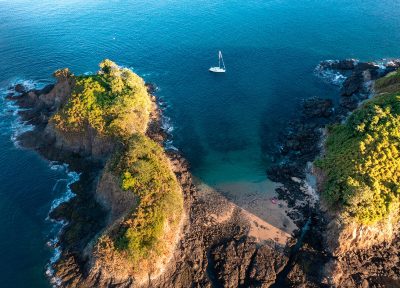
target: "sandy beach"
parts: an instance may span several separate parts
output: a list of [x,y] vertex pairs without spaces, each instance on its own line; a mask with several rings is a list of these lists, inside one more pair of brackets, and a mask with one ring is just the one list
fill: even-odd
[[213,190],[227,198],[231,205],[226,211],[221,211],[221,215],[215,215],[215,219],[219,222],[228,220],[234,207],[240,208],[243,215],[249,220],[251,227],[248,235],[255,237],[259,242],[271,240],[283,245],[290,239],[292,232],[298,228],[287,215],[286,212],[288,208],[285,202],[278,200],[275,190],[280,184],[272,182],[268,180],[256,182],[243,181],[223,183],[217,185],[213,188],[203,183],[199,183],[198,187],[205,193],[209,193]]

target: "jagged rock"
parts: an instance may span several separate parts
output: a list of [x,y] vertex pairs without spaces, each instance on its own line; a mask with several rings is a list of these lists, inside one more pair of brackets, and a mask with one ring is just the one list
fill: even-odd
[[288,258],[274,248],[267,245],[260,246],[248,239],[243,238],[236,241],[231,241],[218,245],[210,252],[214,263],[213,268],[216,272],[219,283],[224,287],[268,287],[275,282],[276,276],[283,268],[287,262]]
[[22,84],[17,84],[14,86],[14,90],[18,93],[25,93],[26,91],[26,87]]
[[312,98],[310,99],[306,99],[303,104],[303,115],[308,118],[309,118],[318,117],[316,118],[322,117],[326,118],[331,116],[333,112],[333,103],[331,99]]
[[398,69],[399,67],[400,69],[400,59],[394,59],[390,61],[386,64],[386,71],[384,72],[388,73],[392,72]]
[[303,176],[304,172],[300,170],[301,169],[297,166],[293,164],[282,164],[280,165],[276,165],[271,167],[267,170],[267,174],[268,176],[272,181],[279,182],[286,180],[291,180],[292,177],[296,177],[303,178]]
[[35,90],[35,93],[38,95],[42,94],[46,94],[50,93],[52,89],[53,89],[55,85],[53,84],[49,84],[47,85],[41,89],[39,90]]
[[[292,176],[306,168],[305,159],[314,160],[320,148],[317,143],[320,135],[317,130],[321,126],[316,122],[325,119],[325,124],[342,121],[347,117],[349,112],[357,108],[360,102],[368,98],[372,90],[374,80],[388,72],[400,66],[400,61],[384,64],[380,68],[374,63],[361,63],[354,61],[324,61],[319,64],[318,69],[335,70],[339,70],[344,77],[348,76],[342,87],[339,102],[339,106],[334,112],[334,117],[314,117],[313,102],[309,102],[311,107],[309,112],[307,104],[303,108],[304,114],[302,119],[292,125],[290,131],[284,135],[278,154],[275,158],[276,164],[267,171],[269,178],[285,185],[276,189],[280,199],[286,200],[290,209],[289,215],[294,219],[301,219],[307,212],[318,215],[313,222],[312,227],[305,237],[303,246],[295,256],[286,278],[286,287],[368,287],[400,287],[399,239],[398,237],[390,243],[384,243],[368,249],[351,249],[359,246],[351,235],[368,235],[366,230],[350,232],[348,237],[355,241],[348,241],[348,251],[333,259],[328,248],[326,238],[327,225],[330,221],[325,210],[305,208],[297,203],[305,203],[301,198],[302,192],[298,184],[293,182]],[[314,126],[310,125],[306,128],[302,121],[309,123],[316,123]],[[334,242],[335,235],[329,234],[327,238]],[[306,131],[310,134],[308,138]]]
[[354,59],[346,59],[342,60],[333,60],[323,61],[319,64],[324,68],[326,69],[343,70],[353,70],[357,64],[358,62],[358,60]]
[[339,102],[340,106],[341,106],[349,111],[351,111],[357,108],[358,106],[359,101],[355,97],[351,96],[349,97],[342,97]]
[[374,71],[379,69],[379,67],[376,63],[372,62],[359,62],[356,67],[356,73],[359,72],[360,72],[367,70]]
[[354,73],[349,77],[347,78],[343,84],[341,95],[344,96],[350,96],[360,91],[364,82],[363,80],[364,80],[362,73]]

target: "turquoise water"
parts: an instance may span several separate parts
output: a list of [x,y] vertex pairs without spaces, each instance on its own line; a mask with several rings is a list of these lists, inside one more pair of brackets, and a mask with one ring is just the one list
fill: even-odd
[[[39,83],[51,81],[51,73],[57,68],[69,66],[75,73],[96,71],[98,62],[105,58],[109,58],[123,65],[131,67],[148,81],[156,83],[159,88],[158,94],[167,104],[166,115],[170,117],[173,128],[173,145],[180,149],[190,161],[195,175],[210,185],[236,181],[258,181],[265,178],[265,170],[269,162],[268,152],[275,146],[277,134],[296,112],[301,99],[314,96],[333,97],[337,92],[336,88],[328,86],[314,76],[312,72],[318,61],[332,58],[357,57],[365,60],[400,56],[400,2],[392,0],[374,1],[370,0],[302,1],[279,0],[269,1],[98,1],[56,0],[50,1],[0,0],[0,88],[7,88],[12,81],[32,79]],[[53,199],[63,195],[67,185],[56,185],[58,179],[68,177],[64,170],[51,170],[48,163],[32,152],[16,148],[11,139],[15,118],[0,100],[2,113],[0,117],[0,256],[0,271],[1,287],[46,287],[44,268],[52,252],[45,244],[52,235],[53,224],[45,219]],[[219,48],[223,51],[227,72],[223,75],[210,74],[207,69],[216,63]]]

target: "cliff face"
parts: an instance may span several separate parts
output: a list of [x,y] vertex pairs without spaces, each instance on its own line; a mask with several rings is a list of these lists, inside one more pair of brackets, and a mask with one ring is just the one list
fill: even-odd
[[110,171],[108,167],[106,166],[100,178],[97,186],[95,195],[97,200],[109,211],[109,214],[107,222],[111,224],[125,216],[137,205],[138,198],[132,193],[127,193],[121,189],[120,184],[120,179]]
[[94,128],[88,127],[85,128],[86,132],[84,133],[72,132],[63,132],[56,128],[54,122],[49,122],[46,128],[45,132],[49,138],[54,140],[53,145],[60,150],[80,155],[83,157],[89,157],[93,159],[100,160],[105,159],[115,150],[116,144],[115,140],[111,137],[100,135],[98,133]]
[[382,243],[390,243],[395,237],[399,230],[400,225],[390,217],[387,219],[373,225],[362,225],[354,222],[348,223],[344,223],[336,217],[328,224],[326,237],[328,246],[333,255],[336,256],[343,255],[349,251],[352,251],[371,248],[375,245]]
[[59,153],[68,153],[77,154],[83,157],[89,157],[97,160],[106,158],[115,147],[115,141],[110,137],[106,137],[98,134],[97,131],[89,126],[83,127],[88,133],[71,132],[67,133],[57,129],[54,122],[50,120],[51,116],[66,104],[67,100],[71,97],[72,92],[75,87],[76,81],[74,75],[67,69],[63,69],[55,72],[56,82],[54,85],[49,85],[41,90],[33,90],[24,92],[21,96],[10,99],[15,100],[20,107],[29,109],[20,112],[22,119],[28,123],[36,126],[41,129],[42,139],[36,139],[34,134],[29,133],[20,139],[24,146],[35,148],[46,145],[51,145],[53,150],[59,150]]
[[[391,188],[386,188],[397,184],[398,174],[389,171],[397,165],[397,153],[391,154],[391,148],[381,151],[379,147],[398,146],[397,132],[398,128],[396,118],[398,113],[397,104],[399,99],[391,95],[400,94],[400,90],[392,89],[399,83],[391,76],[384,76],[400,67],[400,61],[389,61],[381,69],[373,68],[374,63],[364,64],[358,69],[359,64],[354,65],[353,71],[344,83],[342,97],[350,97],[363,100],[360,90],[368,88],[371,100],[367,100],[363,105],[352,105],[353,109],[360,107],[337,128],[331,129],[324,151],[326,161],[322,165],[326,170],[315,167],[314,173],[317,177],[319,190],[324,196],[321,201],[321,209],[327,222],[324,238],[326,247],[333,257],[324,267],[325,283],[337,287],[377,287],[373,285],[384,285],[381,287],[400,287],[400,276],[398,252],[399,247],[398,242],[400,229],[398,203],[398,195],[391,198]],[[379,200],[381,194],[386,195],[386,205],[381,208]],[[331,67],[341,62],[331,62],[323,64]],[[340,157],[333,161],[335,155],[341,148]],[[373,179],[364,186],[362,179]],[[353,141],[360,141],[360,145],[348,145]],[[347,182],[342,180],[338,175],[346,175]],[[351,134],[346,134],[346,124]],[[380,113],[381,106],[386,113]],[[360,159],[356,158],[358,154],[363,155]],[[347,193],[342,199],[343,191]],[[385,130],[393,126],[393,130]],[[366,186],[372,182],[374,186]],[[343,207],[338,203],[346,203]],[[351,103],[346,100],[341,103]],[[381,124],[386,128],[379,128]],[[351,159],[347,159],[348,154]],[[344,163],[341,159],[346,159]]]
[[[362,250],[366,250],[378,244],[392,242],[400,230],[400,223],[396,221],[398,213],[396,210],[389,217],[372,225],[363,225],[354,221],[350,221],[342,218],[336,211],[332,211],[322,199],[320,208],[328,223],[326,227],[325,238],[326,247],[333,256],[336,257],[344,255],[350,251]],[[316,175],[318,191],[323,191],[324,184],[327,180],[324,171],[319,168],[314,166],[313,169],[313,175]]]
[[[299,238],[302,242],[292,256],[287,268],[278,280],[282,287],[400,287],[399,234],[397,199],[393,189],[398,178],[397,159],[397,148],[385,150],[381,147],[397,146],[400,142],[397,137],[399,124],[397,120],[399,99],[390,94],[399,90],[398,76],[392,75],[400,66],[400,60],[388,60],[377,63],[350,59],[322,61],[314,72],[325,81],[338,87],[338,101],[316,98],[304,100],[301,115],[291,123],[275,156],[277,163],[268,170],[268,174],[271,179],[286,184],[283,188],[277,190],[281,198],[286,200],[292,209],[290,214],[300,227],[304,226],[302,234]],[[378,103],[382,108],[371,105],[358,117],[353,117],[351,125],[345,129],[340,127],[360,105],[377,94],[378,102],[386,99],[381,95],[388,95],[390,105]],[[310,200],[301,189],[302,181],[315,184],[320,196]],[[328,164],[321,168],[315,161],[318,156],[330,154]],[[375,186],[367,187],[369,182],[363,183],[362,179],[372,179]],[[338,137],[328,140],[331,131],[339,132]],[[350,141],[352,137],[363,142]],[[375,123],[388,123],[380,127]],[[384,161],[394,162],[383,166]],[[376,206],[370,204],[379,199]],[[337,177],[345,174],[352,177]],[[372,122],[362,120],[372,118]],[[373,158],[374,153],[381,154]],[[393,195],[386,198],[381,195]],[[357,154],[361,156],[352,160]],[[325,144],[330,140],[330,146]],[[371,133],[371,137],[364,135]]]
[[[74,126],[81,114],[75,114],[69,103],[79,81],[86,79],[73,76],[67,69],[56,72],[57,83],[36,91],[27,91],[9,98],[28,110],[19,112],[23,120],[35,125],[35,129],[22,135],[19,139],[22,145],[35,149],[47,158],[68,163],[75,170],[81,173],[81,179],[72,187],[76,196],[50,213],[52,218],[69,222],[60,236],[61,257],[53,266],[55,273],[51,279],[63,287],[178,287],[201,286],[246,287],[253,283],[260,287],[268,287],[276,280],[276,276],[284,267],[288,260],[284,247],[272,241],[262,242],[248,236],[251,224],[241,209],[214,191],[202,191],[194,185],[188,165],[180,155],[171,152],[160,158],[165,165],[162,171],[172,171],[173,175],[166,174],[168,181],[177,180],[184,198],[183,211],[175,220],[165,222],[161,230],[165,235],[160,246],[163,256],[147,263],[145,259],[135,266],[127,254],[116,247],[117,241],[135,222],[137,210],[143,202],[143,197],[151,199],[152,195],[129,193],[137,183],[147,183],[147,177],[152,173],[142,173],[143,178],[136,178],[140,171],[151,172],[144,162],[138,171],[131,170],[139,163],[115,164],[115,155],[110,157],[110,152],[129,153],[125,146],[115,139],[122,136],[111,129],[106,131],[109,137],[99,133],[103,122],[93,111],[83,111],[90,126]],[[153,102],[146,135],[154,142],[161,143],[166,135],[161,128],[159,112]],[[176,206],[180,199],[171,198],[173,205],[163,206],[163,211]],[[151,144],[147,153],[149,157],[160,150]],[[125,127],[121,121],[116,121],[113,127]],[[135,85],[137,79],[127,77],[132,80],[128,85]],[[76,102],[91,98],[78,99],[75,94]],[[138,152],[145,153],[141,150],[135,150],[131,156]],[[60,115],[57,121],[53,120],[55,115]],[[59,111],[69,111],[65,116]],[[135,111],[134,121],[139,117]],[[121,91],[117,85],[114,91]],[[130,110],[123,117],[129,116]],[[147,156],[138,159],[146,160]],[[96,90],[102,87],[94,86]]]

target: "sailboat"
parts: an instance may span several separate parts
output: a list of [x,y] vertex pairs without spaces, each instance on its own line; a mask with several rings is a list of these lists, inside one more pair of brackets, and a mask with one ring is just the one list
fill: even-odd
[[[226,72],[226,70],[222,55],[222,53],[223,52],[219,51],[218,56],[219,60],[219,64],[218,67],[212,67],[208,70],[211,72],[218,73],[222,73]],[[221,68],[221,64],[222,62],[222,66]]]

